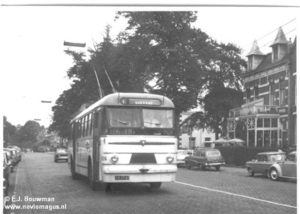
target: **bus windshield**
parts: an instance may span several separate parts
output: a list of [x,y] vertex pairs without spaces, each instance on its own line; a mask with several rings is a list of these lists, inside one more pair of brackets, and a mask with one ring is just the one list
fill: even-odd
[[160,109],[126,108],[107,108],[107,114],[108,124],[110,128],[110,134],[134,134],[139,135],[137,134],[164,135],[172,135],[173,131],[173,110],[165,109]]
[[171,110],[144,109],[142,109],[134,108],[136,109],[126,108],[108,108],[107,111],[108,115],[109,125],[112,127],[121,127],[140,128],[144,127],[149,128],[173,128],[173,111]]

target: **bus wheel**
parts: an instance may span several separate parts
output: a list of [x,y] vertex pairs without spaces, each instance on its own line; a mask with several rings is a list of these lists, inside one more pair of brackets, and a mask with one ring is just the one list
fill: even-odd
[[73,158],[71,158],[71,175],[73,180],[78,180],[79,179],[79,175],[75,172],[75,164],[73,160]]
[[88,166],[88,178],[89,184],[92,190],[94,190],[94,191],[98,190],[98,186],[96,182],[94,181],[93,180],[92,174],[93,174],[91,161],[89,161]]
[[159,189],[161,186],[162,182],[153,182],[155,183],[150,183],[150,187],[153,189]]

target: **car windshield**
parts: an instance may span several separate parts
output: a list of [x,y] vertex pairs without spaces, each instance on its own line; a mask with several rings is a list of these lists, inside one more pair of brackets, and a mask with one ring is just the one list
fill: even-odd
[[177,154],[180,155],[188,155],[188,151],[186,150],[182,151],[177,151]]
[[66,153],[68,152],[64,149],[57,149],[57,153]]
[[283,154],[273,154],[275,155],[270,155],[270,160],[273,161],[283,161],[285,157],[285,155]]
[[220,156],[220,152],[218,151],[207,151],[206,154],[208,156]]

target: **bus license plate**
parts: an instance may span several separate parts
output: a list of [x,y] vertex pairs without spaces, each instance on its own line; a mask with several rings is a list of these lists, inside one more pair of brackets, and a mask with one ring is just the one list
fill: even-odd
[[129,176],[115,176],[115,180],[129,180]]

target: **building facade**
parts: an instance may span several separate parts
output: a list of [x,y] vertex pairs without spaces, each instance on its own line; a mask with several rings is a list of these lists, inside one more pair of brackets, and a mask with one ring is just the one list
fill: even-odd
[[[181,126],[181,132],[179,138],[179,148],[186,149],[194,149],[197,147],[204,147],[204,142],[209,141],[214,141],[215,139],[215,133],[211,132],[207,131],[209,130],[198,129],[200,130],[192,129],[190,128],[185,125]],[[180,116],[180,123],[181,123],[191,115],[194,113],[192,112],[183,112]]]
[[296,145],[297,137],[297,111],[296,107],[297,103],[297,87],[296,46],[297,38],[293,42],[287,40],[284,33],[280,27],[274,42],[270,45],[272,52],[265,54],[261,52],[256,41],[254,41],[251,51],[247,56],[248,60],[248,66],[247,70],[243,76],[244,82],[244,89],[243,104],[240,108],[230,109],[227,128],[229,138],[241,138],[247,142],[247,146],[254,147],[265,147],[269,146],[274,147],[286,147]]

